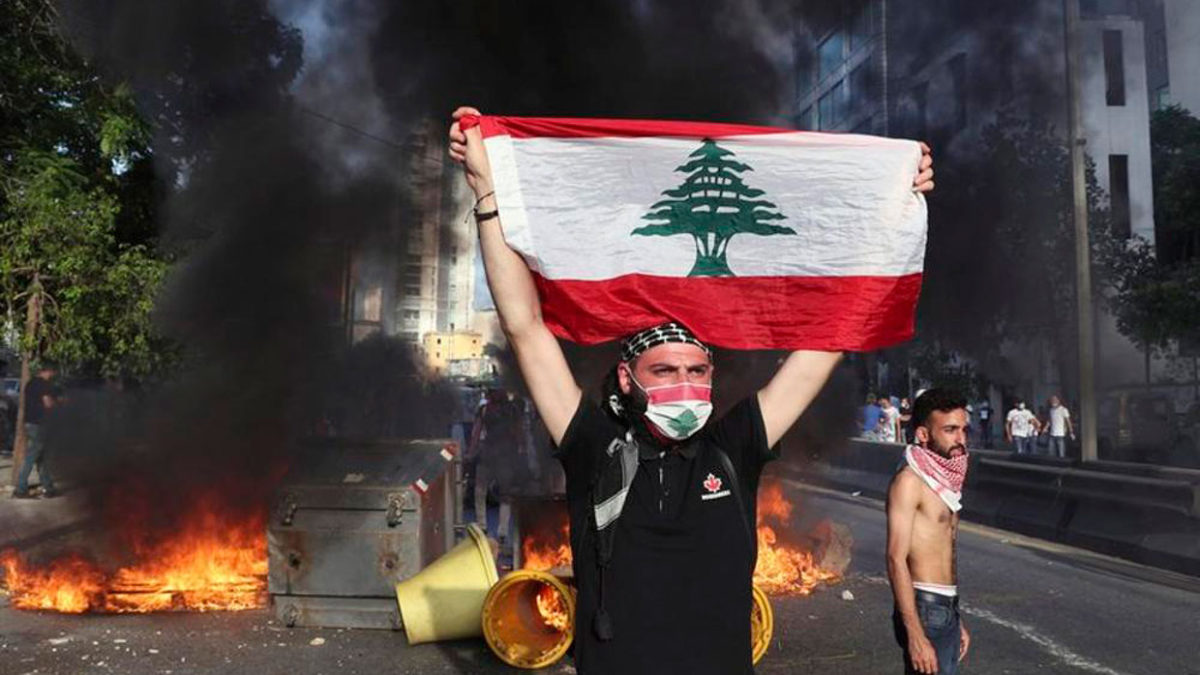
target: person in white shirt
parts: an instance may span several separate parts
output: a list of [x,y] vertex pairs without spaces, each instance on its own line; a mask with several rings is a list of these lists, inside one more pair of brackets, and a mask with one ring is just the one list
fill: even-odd
[[901,442],[901,433],[900,412],[897,407],[892,404],[891,400],[887,397],[880,397],[879,404],[882,413],[880,419],[878,430],[879,440],[883,442],[894,443]]
[[1014,444],[1017,454],[1032,454],[1034,450],[1034,444],[1038,431],[1039,424],[1035,415],[1027,409],[1024,400],[1018,400],[1017,406],[1008,413],[1005,426],[1006,438],[1010,443]]
[[1075,438],[1075,434],[1069,411],[1062,403],[1058,395],[1050,396],[1047,430],[1049,434],[1049,452],[1051,456],[1066,458],[1066,438],[1068,434],[1073,442]]

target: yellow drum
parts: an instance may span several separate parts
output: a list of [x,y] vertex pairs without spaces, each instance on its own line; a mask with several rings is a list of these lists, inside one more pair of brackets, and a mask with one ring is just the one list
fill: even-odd
[[484,601],[482,619],[483,634],[491,650],[505,663],[522,669],[535,669],[549,666],[561,659],[572,643],[574,634],[575,591],[550,573],[528,570],[517,570],[507,575],[492,587]]
[[773,611],[767,595],[757,586],[752,586],[753,603],[751,614],[751,630],[752,658],[754,665],[759,662],[768,649],[773,633]]

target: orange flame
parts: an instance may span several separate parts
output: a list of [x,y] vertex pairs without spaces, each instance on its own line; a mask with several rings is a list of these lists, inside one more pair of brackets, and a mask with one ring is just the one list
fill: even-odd
[[564,511],[563,521],[558,528],[528,535],[522,540],[522,568],[537,571],[549,571],[563,568],[570,569],[572,565],[572,554],[569,543],[569,522]]
[[265,535],[265,512],[236,522],[200,506],[172,530],[175,534],[161,541],[153,541],[144,533],[131,533],[135,563],[110,573],[75,552],[54,560],[42,568],[25,564],[13,550],[0,555],[12,607],[31,610],[51,610],[70,613],[96,612],[133,613],[178,610],[196,611],[253,609],[265,605],[267,558]]
[[[785,498],[781,485],[777,483],[764,483],[759,489],[757,505],[757,536],[758,550],[753,583],[770,595],[809,595],[821,584],[835,582],[841,578],[840,573],[820,568],[811,552],[780,542],[778,532],[787,530],[794,505]],[[570,569],[573,560],[569,544],[569,524],[566,513],[558,527],[526,535],[522,542],[522,568],[539,571]]]
[[538,613],[546,625],[560,632],[568,630],[571,620],[558,590],[549,584],[543,584],[535,598]]
[[768,520],[785,529],[789,522],[793,505],[785,499],[780,484],[763,484],[759,491],[757,503],[757,535],[758,551],[753,583],[767,593],[773,595],[809,595],[819,584],[837,581],[840,577],[838,573],[819,568],[811,553],[779,542],[775,528],[763,522]]

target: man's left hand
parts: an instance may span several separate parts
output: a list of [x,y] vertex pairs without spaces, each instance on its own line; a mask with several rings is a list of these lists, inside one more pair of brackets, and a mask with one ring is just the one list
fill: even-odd
[[927,193],[933,190],[934,186],[933,178],[934,172],[932,167],[933,163],[930,146],[923,142],[920,142],[920,147],[922,152],[922,156],[918,168],[918,175],[914,178],[913,188],[914,192],[921,193]]
[[960,649],[959,660],[960,662],[965,659],[969,650],[971,640],[970,635],[964,623],[962,623],[960,618]]

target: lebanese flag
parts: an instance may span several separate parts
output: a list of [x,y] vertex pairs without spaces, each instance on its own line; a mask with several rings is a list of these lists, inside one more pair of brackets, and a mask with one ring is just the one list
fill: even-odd
[[851,351],[874,350],[910,339],[921,282],[927,229],[925,200],[911,189],[922,153],[917,142],[852,134],[813,133],[759,126],[669,121],[473,116],[460,120],[464,129],[480,125],[489,159],[505,240],[524,258],[534,275],[546,324],[558,336],[583,344],[602,343],[669,320],[682,322],[706,342],[726,348]]

